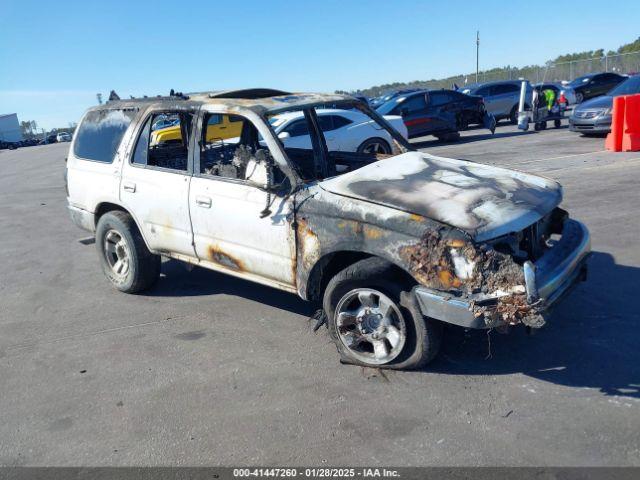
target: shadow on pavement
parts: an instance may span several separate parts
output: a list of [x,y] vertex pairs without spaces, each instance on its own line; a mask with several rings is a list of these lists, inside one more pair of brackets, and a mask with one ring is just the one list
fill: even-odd
[[[640,315],[637,304],[640,281],[640,268],[618,265],[610,254],[595,251],[589,261],[589,277],[586,283],[579,285],[553,312],[546,327],[529,336],[523,328],[512,328],[508,335],[484,331],[466,332],[462,329],[454,327],[447,329],[440,357],[426,368],[426,372],[453,375],[498,375],[520,373],[552,383],[573,387],[597,388],[604,394],[640,398]],[[181,262],[169,261],[162,264],[162,276],[156,287],[146,294],[152,296],[196,296],[221,294],[234,295],[305,316],[311,315],[314,307],[292,294],[201,268],[195,268],[190,273]]]
[[430,140],[413,140],[409,142],[416,148],[421,148],[450,145],[460,145],[484,140],[504,138],[534,134],[540,132],[537,132],[530,130],[526,132],[522,131],[515,131],[500,133],[497,129],[494,135],[485,130],[485,133],[474,135],[461,136],[459,140],[455,141],[441,141],[434,138]]
[[169,297],[178,297],[201,296],[220,294],[232,295],[244,298],[302,315],[310,316],[314,309],[309,303],[304,301],[297,296],[280,290],[202,268],[196,267],[190,272],[183,262],[170,260],[162,263],[162,271],[160,279],[155,287],[144,294],[148,296]]
[[508,335],[478,331],[466,333],[461,329],[448,328],[440,357],[426,369],[431,373],[470,375],[496,375],[520,373],[548,382],[572,387],[597,388],[604,394],[640,398],[640,315],[637,304],[640,281],[640,268],[618,265],[610,254],[595,251],[589,262],[589,279],[577,288],[554,310],[546,327],[532,335],[526,335],[524,328],[513,328]]

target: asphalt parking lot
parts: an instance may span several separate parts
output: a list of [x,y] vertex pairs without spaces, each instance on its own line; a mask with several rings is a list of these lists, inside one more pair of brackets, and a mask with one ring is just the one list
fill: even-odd
[[460,142],[447,144],[426,139],[415,143],[429,153],[510,167],[551,177],[565,185],[565,208],[591,228],[593,252],[589,277],[555,312],[550,325],[531,336],[516,328],[509,334],[448,330],[441,356],[423,372],[383,372],[342,365],[326,331],[312,332],[308,306],[292,295],[197,268],[190,272],[177,262],[164,263],[160,284],[144,295],[125,295],[112,290],[100,270],[94,246],[78,242],[88,235],[73,226],[67,216],[62,176],[68,143],[0,151],[0,387],[0,465],[407,465],[546,465],[551,466],[640,465],[640,315],[637,302],[640,283],[640,194],[640,153],[607,153],[602,138],[583,138],[564,129],[523,133],[510,126],[500,126],[493,137],[480,130],[465,131]]

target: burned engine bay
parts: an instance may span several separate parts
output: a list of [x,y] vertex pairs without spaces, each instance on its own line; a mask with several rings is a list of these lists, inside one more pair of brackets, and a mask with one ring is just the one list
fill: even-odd
[[401,248],[401,257],[410,265],[411,273],[423,286],[466,296],[472,299],[473,314],[477,317],[483,316],[486,326],[522,324],[537,328],[544,325],[544,319],[541,314],[542,301],[528,303],[523,264],[526,260],[535,261],[553,244],[553,236],[562,234],[562,226],[568,215],[564,210],[557,208],[549,214],[523,231],[503,236],[493,241],[477,245],[462,233],[445,227],[425,230],[419,243]]

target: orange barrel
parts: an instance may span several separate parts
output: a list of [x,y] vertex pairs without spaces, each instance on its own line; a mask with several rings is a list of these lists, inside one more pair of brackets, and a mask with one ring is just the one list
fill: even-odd
[[622,137],[622,151],[640,151],[640,94],[630,95],[625,97],[625,102],[624,125]]

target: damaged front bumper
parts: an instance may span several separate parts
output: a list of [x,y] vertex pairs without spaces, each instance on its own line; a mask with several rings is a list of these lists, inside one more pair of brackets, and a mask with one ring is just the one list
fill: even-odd
[[[526,312],[527,321],[521,322],[531,326],[542,326],[549,307],[555,303],[579,281],[586,278],[586,261],[590,253],[590,236],[586,227],[580,222],[568,219],[564,224],[561,238],[534,263],[527,261],[523,266],[527,298],[515,307]],[[423,315],[448,323],[474,329],[492,328],[506,324],[496,313],[504,297],[489,297],[481,294],[459,297],[447,292],[435,290],[422,286],[417,286],[413,290]]]

